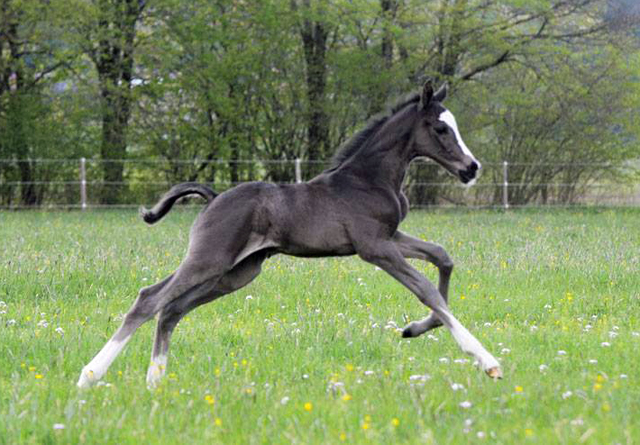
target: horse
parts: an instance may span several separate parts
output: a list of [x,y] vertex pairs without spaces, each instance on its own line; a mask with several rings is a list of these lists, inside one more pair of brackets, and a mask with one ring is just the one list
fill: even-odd
[[[433,82],[428,80],[422,89],[394,107],[390,113],[374,119],[336,152],[330,167],[308,182],[278,185],[262,182],[243,183],[221,194],[202,184],[189,182],[173,186],[151,210],[141,208],[141,215],[147,224],[153,224],[167,214],[178,199],[193,194],[202,196],[207,203],[192,224],[186,256],[176,271],[157,283],[142,289],[117,331],[99,352],[82,370],[76,386],[83,388],[98,382],[138,328],[153,317],[158,316],[151,358],[146,377],[148,387],[154,388],[165,374],[171,334],[181,318],[195,308],[244,287],[259,275],[263,262],[272,255],[283,254],[306,258],[355,255],[385,271],[412,292],[431,312],[425,319],[409,323],[402,332],[402,337],[417,337],[443,324],[450,331],[461,350],[473,357],[490,378],[502,378],[500,364],[458,320],[448,308],[448,289],[454,263],[442,246],[415,238],[398,230],[410,207],[401,187],[409,165],[414,158],[425,157],[432,159],[465,184],[473,185],[481,165],[462,140],[454,115],[442,105],[447,95],[446,84],[434,92]],[[438,288],[410,265],[407,258],[429,261],[439,269]]]

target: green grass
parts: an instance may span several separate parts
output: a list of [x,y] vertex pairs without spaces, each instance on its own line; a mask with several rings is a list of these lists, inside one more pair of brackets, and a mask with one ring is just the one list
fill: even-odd
[[[0,443],[340,443],[459,443],[487,441],[493,443],[628,443],[640,441],[640,336],[640,210],[561,210],[551,211],[412,213],[402,227],[406,232],[443,244],[456,262],[451,289],[451,310],[504,365],[505,379],[494,383],[471,364],[454,362],[464,357],[447,331],[440,329],[416,339],[406,340],[391,326],[424,317],[428,313],[411,294],[383,272],[355,258],[305,260],[279,256],[266,261],[262,275],[248,287],[191,313],[176,329],[169,358],[168,376],[156,391],[147,391],[144,381],[152,344],[154,322],[142,326],[99,386],[83,392],[74,387],[80,370],[112,335],[140,289],[174,271],[183,256],[194,211],[175,211],[156,227],[146,227],[133,212],[47,213],[0,213],[0,301],[0,383]],[[433,267],[415,260],[414,265],[434,280],[438,274]],[[411,376],[429,374],[427,381],[411,380]],[[464,385],[454,392],[452,383]]]

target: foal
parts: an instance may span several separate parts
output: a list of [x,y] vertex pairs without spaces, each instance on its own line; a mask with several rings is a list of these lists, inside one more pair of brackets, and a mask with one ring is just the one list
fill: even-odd
[[[171,333],[182,317],[194,308],[242,288],[257,276],[265,259],[279,253],[302,257],[357,255],[384,270],[414,293],[432,312],[427,318],[409,324],[403,331],[403,337],[415,337],[444,324],[450,331],[461,349],[475,358],[490,377],[501,378],[500,364],[452,314],[447,307],[448,288],[453,263],[441,246],[414,238],[399,231],[398,226],[408,212],[408,201],[401,188],[409,164],[416,157],[430,157],[466,184],[473,184],[480,166],[462,140],[454,117],[442,104],[447,92],[446,85],[435,92],[429,80],[420,94],[416,94],[395,108],[390,115],[375,120],[350,140],[335,156],[333,166],[308,182],[300,184],[276,185],[259,182],[245,183],[218,195],[206,186],[195,183],[176,184],[151,210],[142,209],[142,218],[151,225],[161,219],[178,199],[189,194],[199,194],[208,201],[192,226],[187,255],[177,270],[159,283],[142,289],[119,329],[81,373],[77,386],[87,387],[101,379],[138,327],[157,314],[158,318],[151,361],[147,374],[147,386],[154,387],[165,373]],[[407,257],[431,261],[439,270],[439,284],[437,288],[406,261]]]

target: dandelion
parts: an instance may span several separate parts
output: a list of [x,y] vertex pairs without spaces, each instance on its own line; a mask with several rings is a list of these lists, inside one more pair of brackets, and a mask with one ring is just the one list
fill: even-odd
[[41,374],[35,374],[34,378],[35,377],[37,379],[42,379],[43,377],[43,375]]
[[352,372],[354,370],[354,366],[350,364],[347,364],[345,367],[345,368],[348,372]]
[[313,407],[312,403],[308,402],[304,404],[304,408],[307,412],[311,412],[313,408]]
[[469,401],[464,401],[460,403],[459,406],[464,409],[468,409],[472,407],[472,403]]
[[391,424],[395,427],[399,426],[400,422],[398,418],[394,418],[391,420]]
[[515,386],[515,392],[520,393],[524,392],[523,391],[523,387],[518,385],[519,386]]
[[352,400],[352,396],[349,394],[347,393],[343,395],[342,400],[344,401],[348,401]]
[[222,426],[222,419],[217,417],[216,419],[215,417],[214,424],[217,426]]
[[362,429],[366,431],[367,430],[369,429],[370,425],[369,423],[365,422],[363,422],[362,425]]
[[209,394],[206,394],[204,398],[208,405],[214,405],[215,401],[214,396]]
[[605,402],[602,406],[602,410],[606,412],[607,412],[611,411],[611,407],[609,403]]
[[525,429],[525,434],[527,437],[531,437],[533,434],[533,430],[529,428]]
[[603,388],[602,384],[599,383],[595,383],[593,386],[594,391],[598,391]]
[[346,439],[346,435],[344,432],[339,435],[339,440],[341,441],[345,441]]

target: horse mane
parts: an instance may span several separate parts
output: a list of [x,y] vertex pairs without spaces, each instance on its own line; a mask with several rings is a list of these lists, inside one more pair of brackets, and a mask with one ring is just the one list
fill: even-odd
[[365,128],[358,132],[344,143],[336,152],[331,159],[331,166],[329,170],[332,170],[338,167],[351,157],[367,144],[370,139],[392,116],[409,105],[419,102],[420,98],[420,93],[414,93],[398,102],[387,111],[377,115],[370,119]]

